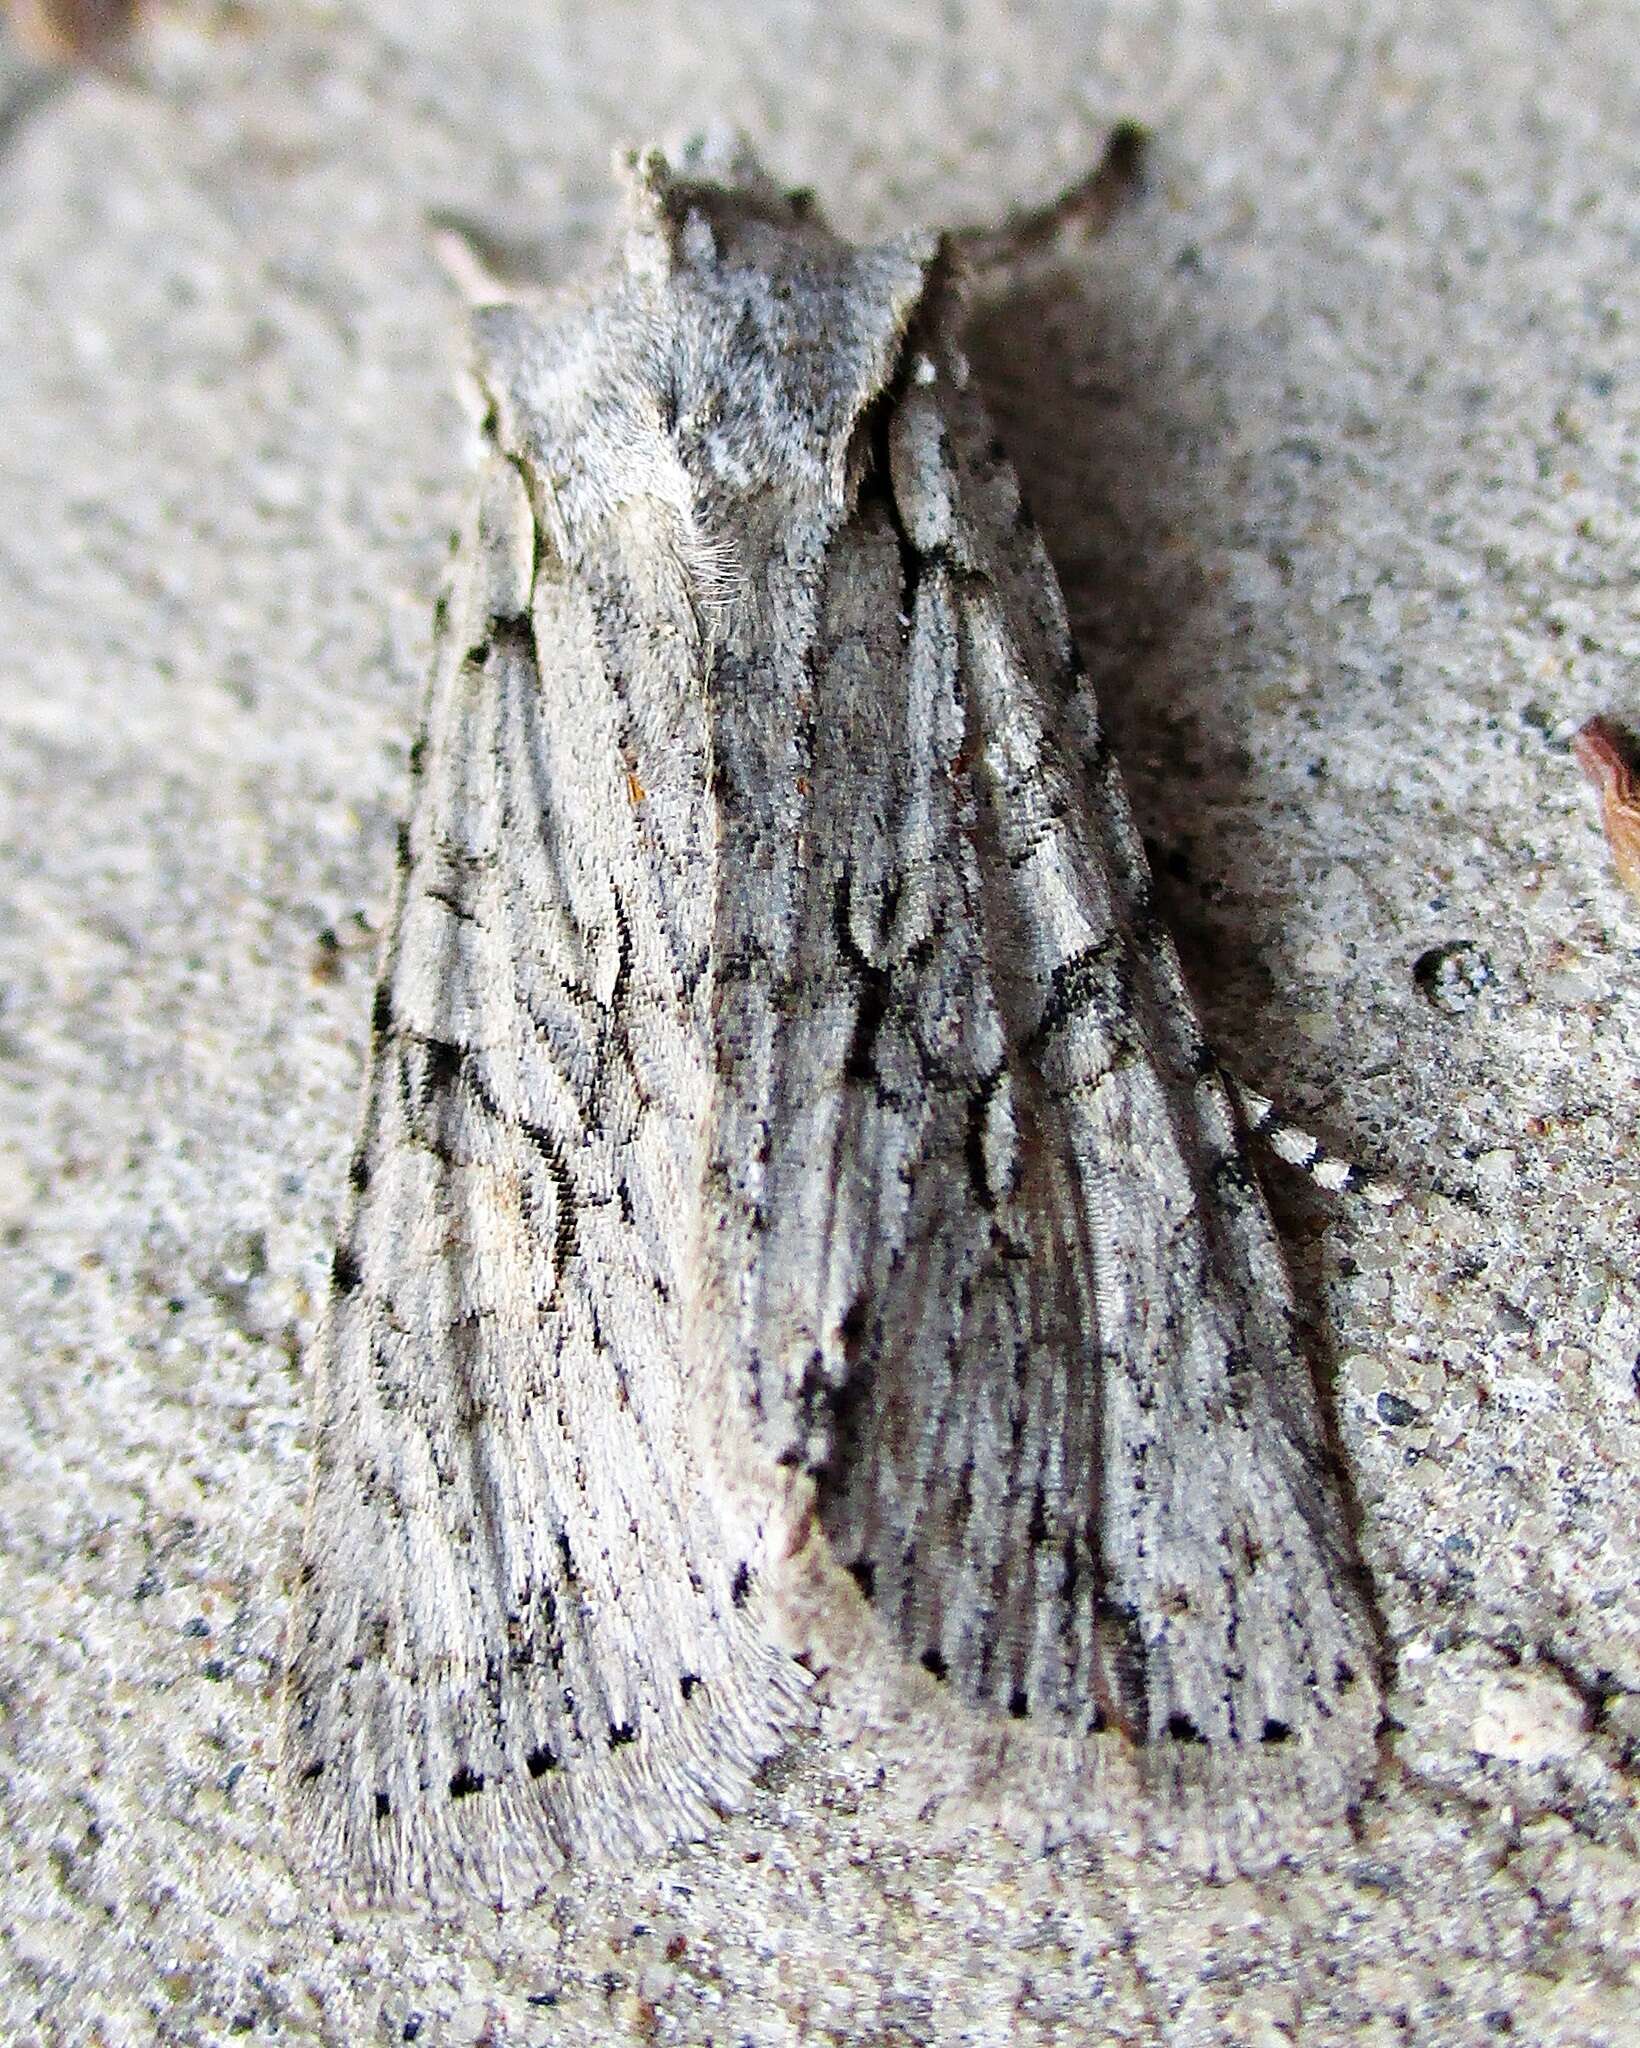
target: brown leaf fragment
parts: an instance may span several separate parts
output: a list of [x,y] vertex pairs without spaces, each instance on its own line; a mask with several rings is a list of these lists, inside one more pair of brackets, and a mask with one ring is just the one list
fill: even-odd
[[137,10],[136,0],[3,0],[4,11],[15,40],[30,55],[45,62],[66,63],[93,61],[111,56],[125,44],[133,27]]
[[1587,720],[1572,739],[1572,753],[1585,773],[1599,790],[1603,826],[1619,878],[1632,895],[1640,900],[1640,787],[1637,782],[1631,743],[1610,720],[1597,716]]

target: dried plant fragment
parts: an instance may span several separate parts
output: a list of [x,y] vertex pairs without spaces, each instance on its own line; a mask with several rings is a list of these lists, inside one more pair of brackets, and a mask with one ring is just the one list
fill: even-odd
[[29,55],[46,62],[65,64],[103,61],[118,53],[129,39],[138,11],[135,0],[2,0],[15,40]]
[[1629,740],[1610,720],[1598,716],[1590,718],[1573,737],[1572,752],[1588,778],[1599,790],[1603,825],[1618,876],[1630,893],[1640,900],[1640,797]]

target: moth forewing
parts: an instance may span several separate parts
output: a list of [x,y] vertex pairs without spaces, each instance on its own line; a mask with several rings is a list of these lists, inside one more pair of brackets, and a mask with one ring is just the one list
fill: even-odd
[[[1276,1237],[1152,897],[1148,867],[1047,560],[962,354],[954,280],[936,260],[877,393],[871,460],[850,503],[801,502],[761,571],[782,630],[775,653],[726,665],[713,694],[722,847],[714,939],[716,1071],[702,1244],[701,1345],[717,1398],[703,1409],[703,1458],[771,1550],[771,1600],[783,1640],[826,1678],[834,1725],[891,1741],[902,1772],[937,1802],[996,1810],[1043,1832],[1137,1830],[1213,1869],[1263,1863],[1356,1796],[1373,1768],[1377,1709],[1375,1640]],[[764,381],[759,410],[777,413],[781,383]]]
[[[529,456],[501,447],[486,468],[444,622],[416,764],[418,787],[375,1005],[366,1109],[318,1360],[314,1484],[291,1625],[283,1763],[297,1825],[345,1890],[370,1901],[462,1895],[516,1904],[576,1864],[648,1855],[736,1805],[800,1718],[805,1675],[764,1636],[699,1471],[684,1413],[692,1392],[681,1322],[683,1218],[697,1199],[707,1071],[705,879],[711,871],[703,707],[690,622],[656,598],[677,586],[647,558],[648,528],[612,514],[574,529],[575,563],[534,534]],[[640,759],[654,793],[632,804],[627,756]]]

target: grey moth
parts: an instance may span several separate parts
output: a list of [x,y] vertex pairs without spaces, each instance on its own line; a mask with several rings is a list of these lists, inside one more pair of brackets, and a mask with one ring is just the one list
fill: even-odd
[[1355,1798],[1372,1770],[1377,1709],[1375,1642],[1277,1242],[1222,1080],[1203,1043],[1051,569],[961,351],[961,260],[938,234],[851,246],[732,141],[628,158],[623,230],[606,268],[580,288],[478,309],[473,327],[488,452],[440,635],[375,1017],[367,1099],[318,1362],[314,1486],[293,1612],[283,1757],[293,1813],[321,1863],[357,1896],[529,1899],[567,1868],[654,1852],[732,1809],[823,1700],[837,1734],[870,1741],[930,1809],[989,1809],[1035,1833],[1145,1840],[1211,1871],[1257,1866]]

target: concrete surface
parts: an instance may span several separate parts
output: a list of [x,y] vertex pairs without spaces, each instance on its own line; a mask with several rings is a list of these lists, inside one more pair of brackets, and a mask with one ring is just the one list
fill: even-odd
[[[1565,738],[1588,711],[1637,711],[1635,11],[1620,0],[1464,0],[1452,6],[953,4],[222,4],[157,12],[125,83],[86,75],[34,93],[10,58],[0,86],[0,776],[0,1371],[0,2033],[11,2043],[866,2043],[1613,2044],[1636,2041],[1636,1743],[1640,1736],[1635,1224],[1640,908],[1618,890]],[[738,119],[852,231],[993,218],[1082,172],[1121,113],[1155,129],[1151,184],[1101,244],[1037,267],[983,315],[976,348],[1069,591],[1196,982],[1227,1057],[1331,1139],[1433,1194],[1385,1218],[1271,1177],[1354,1487],[1395,1680],[1380,1783],[1357,1817],[1298,1867],[1216,1889],[1089,1850],[1023,1859],[998,1836],[936,1849],[896,1822],[866,1760],[811,1743],[772,1772],[757,1808],[706,1845],[506,1921],[337,1916],[285,1853],[270,1800],[275,1670],[308,1444],[304,1372],[356,1110],[373,959],[440,564],[466,488],[471,437],[452,392],[458,318],[424,216],[452,206],[570,267],[605,215],[607,149],[717,113]]]

